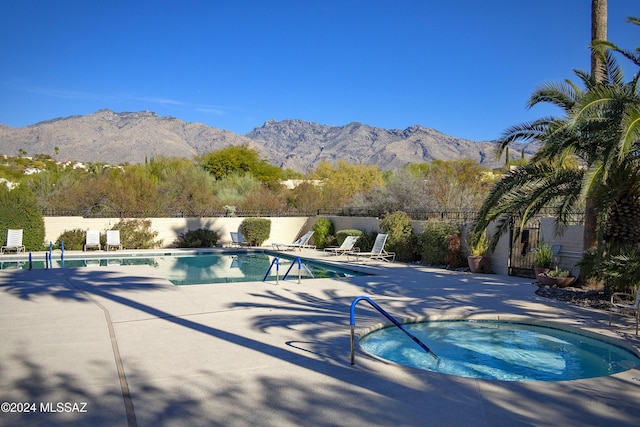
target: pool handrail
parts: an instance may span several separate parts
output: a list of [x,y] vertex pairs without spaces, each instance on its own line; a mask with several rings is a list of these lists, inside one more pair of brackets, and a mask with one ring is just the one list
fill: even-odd
[[275,256],[271,263],[263,278],[262,282],[266,281],[267,278],[274,264],[276,265],[276,285],[278,282],[279,262],[279,258]]
[[298,266],[298,270],[300,274],[301,265],[301,261],[300,257],[296,257],[296,258],[291,264],[287,270],[283,277],[283,280],[286,280],[287,277],[293,267],[297,262]]
[[357,303],[362,300],[366,301],[408,336],[419,346],[429,354],[437,361],[440,360],[438,356],[416,337],[412,334],[398,321],[370,298],[366,296],[361,296],[354,299],[350,308],[350,335],[351,357],[351,365],[355,365],[355,339],[354,335],[355,325],[355,308]]

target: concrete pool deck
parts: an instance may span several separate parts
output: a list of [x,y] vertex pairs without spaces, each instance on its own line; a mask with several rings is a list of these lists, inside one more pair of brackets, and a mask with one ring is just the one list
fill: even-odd
[[[636,426],[640,424],[640,368],[607,377],[563,382],[504,382],[455,377],[384,363],[357,352],[354,366],[350,366],[349,309],[354,298],[366,294],[397,318],[418,317],[523,317],[562,323],[623,340],[638,350],[640,346],[631,317],[614,316],[614,326],[608,327],[608,313],[538,297],[531,279],[448,271],[399,263],[366,262],[363,267],[376,275],[339,279],[268,282],[252,282],[208,285],[174,286],[146,266],[0,271],[0,401],[14,403],[12,410],[23,410],[27,402],[32,413],[0,412],[0,426],[82,425],[199,426],[291,425],[346,426],[362,425],[409,426],[559,426]],[[365,303],[356,308],[356,330],[362,330],[386,320]],[[345,257],[328,257],[316,250],[301,255],[343,262]]]

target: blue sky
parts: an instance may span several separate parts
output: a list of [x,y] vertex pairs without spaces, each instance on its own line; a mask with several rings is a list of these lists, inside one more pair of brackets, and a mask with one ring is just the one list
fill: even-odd
[[[548,107],[525,108],[529,94],[542,83],[573,77],[572,69],[589,69],[590,0],[250,0],[112,0],[108,1],[58,0],[4,0],[0,5],[0,123],[20,127],[53,118],[89,114],[106,107],[117,112],[147,110],[244,134],[268,120],[298,119],[338,126],[356,122],[391,129],[402,129],[419,124],[453,136],[477,140],[495,140],[508,126],[556,112]],[[625,22],[629,16],[640,16],[639,0],[609,0],[609,40],[631,50],[640,45],[640,29]]]

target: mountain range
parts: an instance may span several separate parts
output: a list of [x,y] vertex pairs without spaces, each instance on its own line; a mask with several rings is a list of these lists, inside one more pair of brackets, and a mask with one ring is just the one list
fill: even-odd
[[[403,130],[378,128],[355,122],[340,126],[333,126],[298,120],[268,121],[243,136],[195,122],[186,122],[175,117],[161,116],[149,111],[117,113],[105,108],[92,114],[54,119],[19,128],[0,124],[0,154],[15,156],[25,152],[29,155],[48,154],[60,161],[102,162],[111,164],[142,163],[146,160],[158,156],[190,158],[233,145],[245,145],[256,150],[274,165],[304,173],[313,169],[322,161],[335,162],[340,159],[352,163],[378,166],[382,169],[396,169],[406,164],[466,158],[475,160],[487,167],[496,167],[504,164],[504,160],[495,160],[496,143],[489,141],[478,142],[446,135],[433,129],[417,125]],[[536,144],[519,145],[512,151],[518,159],[523,153],[528,158],[537,150]]]

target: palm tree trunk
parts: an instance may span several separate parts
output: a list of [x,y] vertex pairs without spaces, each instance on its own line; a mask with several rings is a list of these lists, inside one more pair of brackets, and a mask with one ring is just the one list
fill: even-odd
[[[607,23],[608,17],[607,0],[592,0],[592,4],[591,17],[592,21],[591,26],[591,38],[592,42],[598,40],[607,41]],[[591,73],[596,83],[601,83],[604,79],[603,65],[601,56],[597,54],[595,50],[592,49],[591,56]]]
[[[584,230],[583,239],[583,250],[594,248],[597,244],[597,224],[599,212],[598,202],[589,196],[586,201]],[[607,40],[607,19],[608,15],[607,6],[607,0],[592,0],[592,15],[591,36],[592,42],[598,40]],[[603,82],[605,77],[602,58],[592,48],[591,57],[591,74],[597,84]]]

